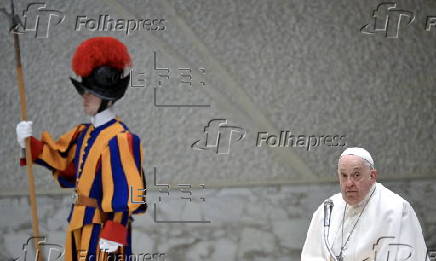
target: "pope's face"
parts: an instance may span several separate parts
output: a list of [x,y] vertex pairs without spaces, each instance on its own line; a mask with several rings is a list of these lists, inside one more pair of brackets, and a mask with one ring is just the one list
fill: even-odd
[[88,92],[85,92],[82,97],[83,97],[83,102],[84,110],[86,114],[92,116],[96,114],[97,113],[101,103],[101,98],[98,97]]
[[349,205],[354,206],[361,202],[369,192],[372,185],[376,182],[377,172],[374,168],[371,170],[369,166],[365,163],[363,159],[357,156],[353,155],[344,155],[339,159],[338,166],[338,173],[340,184],[342,196],[343,198]]

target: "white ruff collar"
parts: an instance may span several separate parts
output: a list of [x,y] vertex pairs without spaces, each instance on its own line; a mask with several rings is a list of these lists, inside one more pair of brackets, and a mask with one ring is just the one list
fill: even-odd
[[112,107],[110,107],[105,110],[90,117],[91,123],[96,127],[103,125],[116,117],[115,113],[113,112]]

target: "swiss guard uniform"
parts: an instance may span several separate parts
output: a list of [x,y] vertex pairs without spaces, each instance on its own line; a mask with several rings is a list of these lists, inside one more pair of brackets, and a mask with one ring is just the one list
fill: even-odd
[[[69,223],[66,234],[65,261],[86,260],[102,260],[102,257],[108,258],[102,249],[102,243],[109,242],[114,243],[118,246],[117,251],[112,253],[111,260],[129,260],[132,251],[131,246],[131,229],[132,215],[145,212],[147,205],[140,202],[145,202],[145,179],[141,165],[143,158],[142,150],[139,137],[129,131],[128,127],[113,113],[108,103],[118,101],[124,94],[129,84],[129,75],[123,77],[123,72],[131,63],[130,57],[125,45],[114,38],[108,37],[97,37],[86,40],[79,45],[73,57],[72,62],[73,71],[81,77],[81,81],[71,79],[73,84],[80,95],[89,92],[102,99],[98,113],[92,117],[90,124],[81,124],[73,128],[55,142],[47,132],[43,132],[41,140],[31,137],[31,144],[32,156],[34,163],[44,166],[51,170],[55,179],[62,188],[74,188],[73,202],[70,213],[67,219]],[[25,164],[24,158],[20,164]]]

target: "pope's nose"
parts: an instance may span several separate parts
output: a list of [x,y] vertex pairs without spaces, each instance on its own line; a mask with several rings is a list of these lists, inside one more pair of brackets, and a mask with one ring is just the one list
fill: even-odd
[[349,188],[353,188],[354,184],[355,186],[354,182],[351,177],[348,177],[345,182],[345,187],[349,189]]

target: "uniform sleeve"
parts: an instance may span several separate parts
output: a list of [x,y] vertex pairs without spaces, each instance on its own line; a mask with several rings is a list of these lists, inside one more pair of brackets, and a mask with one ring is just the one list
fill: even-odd
[[301,261],[322,261],[327,260],[324,258],[323,249],[324,247],[322,239],[323,234],[322,233],[321,224],[322,226],[321,219],[321,212],[319,207],[314,213],[308,230],[306,239],[302,250],[301,257]]
[[102,210],[107,213],[108,220],[105,223],[100,237],[109,240],[125,245],[127,244],[127,226],[129,217],[133,214],[141,212],[145,212],[146,207],[145,200],[145,181],[141,166],[142,160],[142,152],[139,137],[128,132],[125,132],[118,135],[109,141],[107,148],[103,151],[101,160],[102,168],[102,175],[103,195],[101,205]]
[[[31,151],[33,163],[44,166],[53,172],[54,177],[62,187],[70,188],[75,186],[74,180],[75,168],[73,161],[76,151],[78,134],[84,129],[85,125],[78,125],[63,135],[56,141],[52,138],[48,132],[43,132],[41,140],[36,139],[35,137],[31,137]],[[22,158],[20,161],[20,166],[26,165],[26,160]]]

